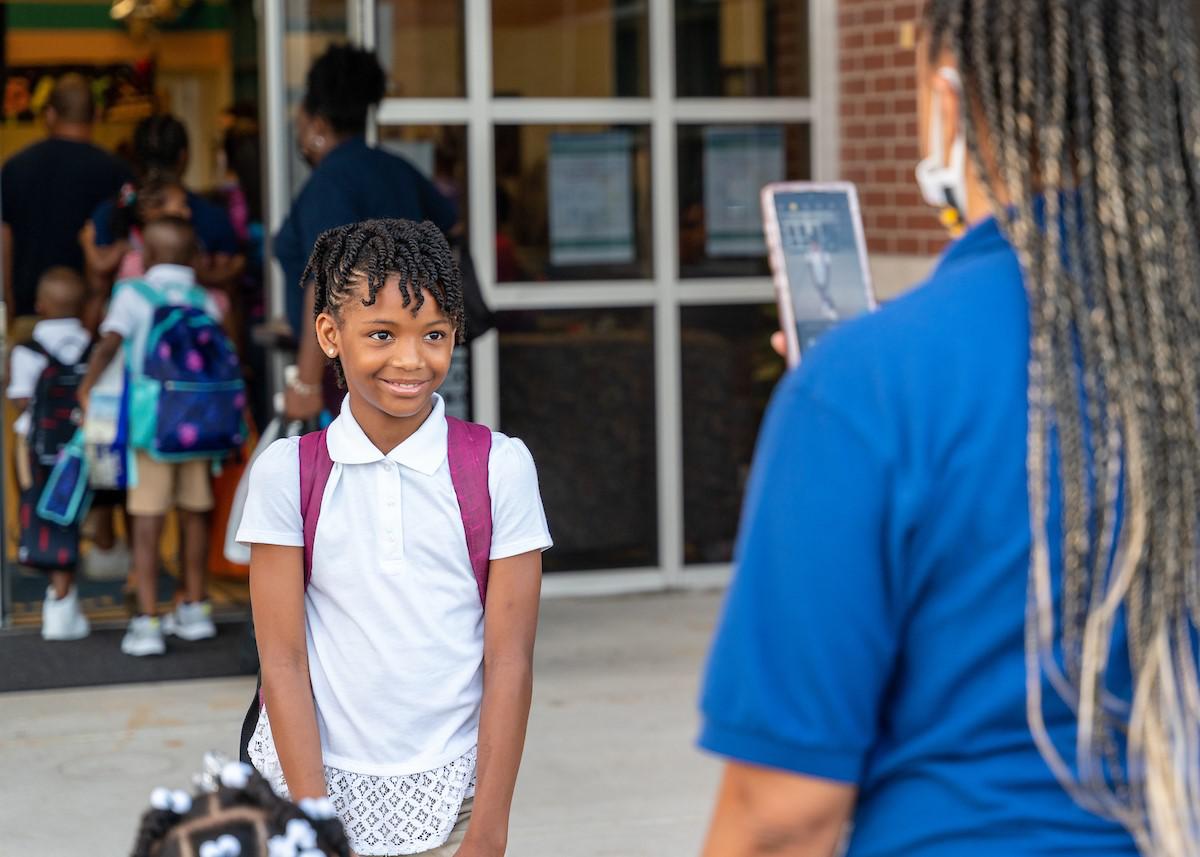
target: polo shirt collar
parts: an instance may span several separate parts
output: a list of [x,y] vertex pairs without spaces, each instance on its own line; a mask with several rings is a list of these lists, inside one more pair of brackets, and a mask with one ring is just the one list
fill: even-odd
[[349,396],[344,399],[340,414],[328,428],[327,442],[331,460],[341,464],[362,464],[378,462],[387,459],[428,476],[435,475],[447,457],[447,430],[444,401],[434,393],[432,412],[417,431],[385,456],[369,439],[351,412]]
[[171,264],[157,264],[146,271],[143,278],[153,286],[161,288],[166,285],[187,286],[195,285],[196,281],[194,269],[188,266]]

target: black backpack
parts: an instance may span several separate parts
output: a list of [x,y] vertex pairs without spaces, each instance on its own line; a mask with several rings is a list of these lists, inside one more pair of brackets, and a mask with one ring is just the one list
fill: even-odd
[[29,408],[31,422],[28,443],[34,461],[42,466],[53,467],[62,449],[69,443],[79,427],[78,414],[78,389],[86,373],[91,346],[89,346],[74,364],[64,364],[35,340],[22,345],[46,359],[48,364],[39,377]]

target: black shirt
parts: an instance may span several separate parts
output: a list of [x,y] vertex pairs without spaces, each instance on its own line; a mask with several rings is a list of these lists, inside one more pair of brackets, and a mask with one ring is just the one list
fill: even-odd
[[63,265],[82,271],[84,262],[78,236],[88,218],[102,200],[117,193],[123,183],[133,179],[128,167],[114,156],[92,144],[56,138],[50,138],[29,146],[8,160],[0,171],[0,213],[13,232],[13,290],[16,306],[9,308],[10,317],[34,314],[37,279],[50,267]]

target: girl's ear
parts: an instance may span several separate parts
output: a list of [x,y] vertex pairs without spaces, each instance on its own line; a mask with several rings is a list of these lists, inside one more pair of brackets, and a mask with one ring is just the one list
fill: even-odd
[[340,353],[339,334],[339,327],[336,320],[330,312],[323,312],[315,319],[315,329],[318,341],[323,352],[331,359],[338,357]]

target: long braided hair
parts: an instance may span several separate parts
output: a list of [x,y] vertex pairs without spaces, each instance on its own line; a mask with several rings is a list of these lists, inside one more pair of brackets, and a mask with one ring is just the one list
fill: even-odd
[[[1190,0],[929,0],[934,58],[947,47],[954,54],[966,91],[963,120],[974,162],[1022,266],[1030,304],[1029,418],[1027,463],[1032,539],[1026,633],[1028,720],[1039,750],[1069,792],[1085,807],[1117,820],[1132,832],[1142,853],[1175,857],[1200,854],[1200,683],[1197,676],[1196,630],[1200,617],[1200,363],[1200,65]],[[1044,716],[1043,681],[1073,709],[1077,717],[1073,763],[1050,738]],[[1116,699],[1105,682],[1111,664],[1127,660],[1133,672],[1133,699]],[[1062,518],[1050,521],[1052,484],[1062,488]],[[1051,555],[1061,555],[1061,601],[1054,594]],[[1114,649],[1123,622],[1129,650]]]
[[[341,226],[323,232],[317,239],[301,279],[301,286],[313,281],[315,292],[314,316],[327,312],[335,315],[365,282],[365,293],[358,292],[363,305],[370,306],[389,277],[397,275],[404,304],[416,314],[424,304],[427,295],[431,296],[453,326],[461,343],[465,334],[465,315],[461,275],[446,238],[435,224],[401,219],[375,219]],[[344,385],[344,376],[340,360],[334,359],[339,383]]]

